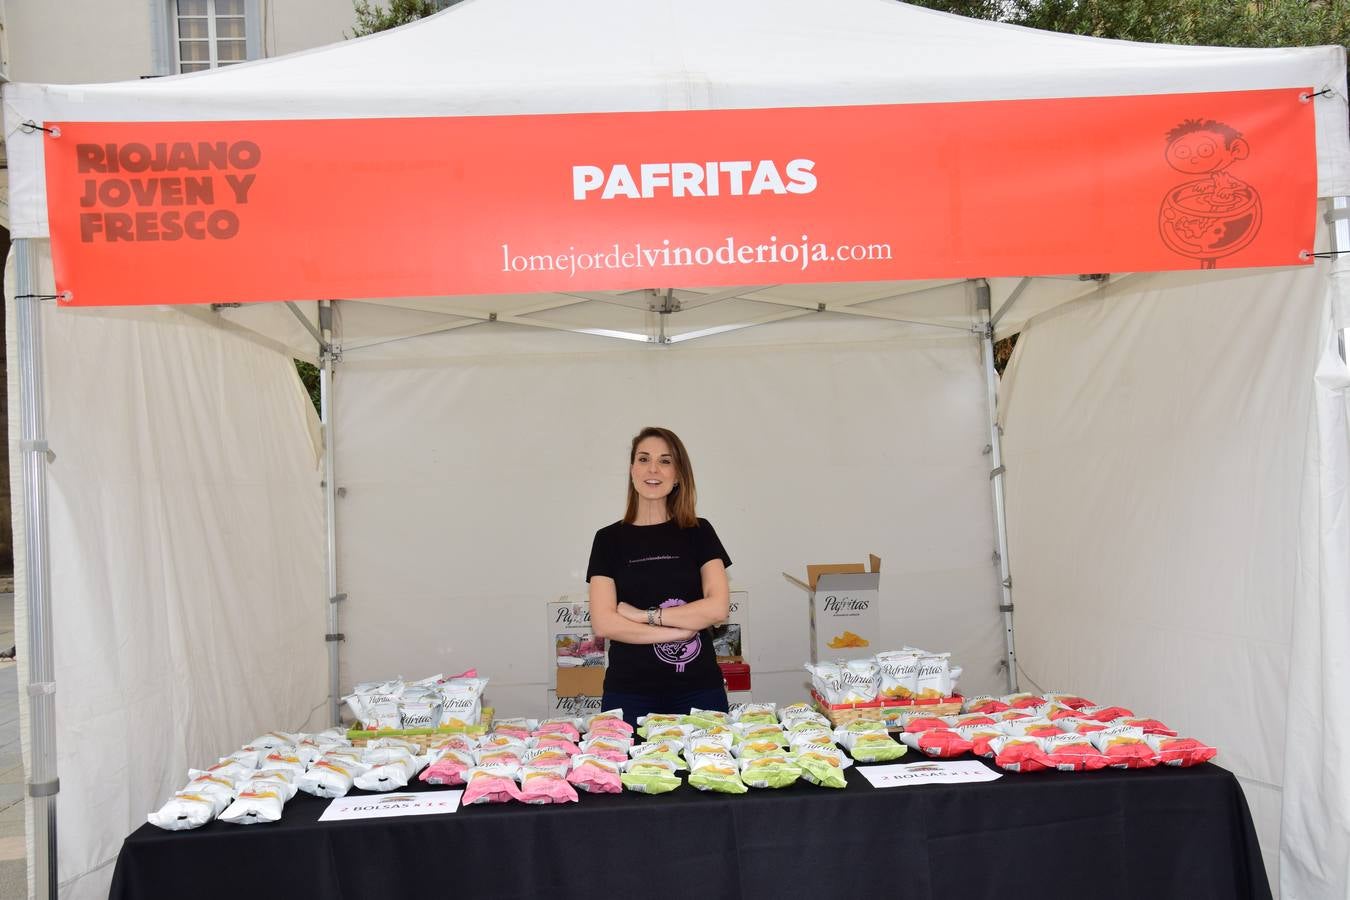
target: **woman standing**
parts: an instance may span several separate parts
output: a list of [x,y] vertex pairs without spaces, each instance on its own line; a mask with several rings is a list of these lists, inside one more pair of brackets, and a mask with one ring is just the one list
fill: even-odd
[[630,725],[647,712],[686,713],[693,707],[726,711],[727,697],[708,629],[728,618],[729,590],[726,568],[732,563],[710,523],[696,516],[696,492],[692,467],[682,441],[668,428],[646,427],[632,441],[625,518],[596,532],[587,573],[591,619],[594,633],[610,641],[609,664],[604,683],[603,709],[622,708]]

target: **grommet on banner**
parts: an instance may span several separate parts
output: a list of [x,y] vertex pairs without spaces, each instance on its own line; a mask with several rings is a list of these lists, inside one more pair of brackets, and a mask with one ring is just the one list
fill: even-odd
[[45,127],[30,119],[20,124],[20,130],[28,134],[40,131],[48,134],[55,138],[61,137],[61,132],[59,127]]
[[1306,103],[1311,101],[1313,98],[1331,94],[1332,92],[1330,88],[1326,88],[1315,93],[1301,93],[1299,96],[1300,102]]
[[343,592],[329,598],[330,604],[336,604],[346,600],[348,596],[345,592]]
[[1000,475],[1004,474],[1006,471],[1006,466],[1001,465],[990,471],[989,479],[992,480]]
[[334,634],[325,634],[325,642],[340,642],[345,641],[345,633],[336,633]]

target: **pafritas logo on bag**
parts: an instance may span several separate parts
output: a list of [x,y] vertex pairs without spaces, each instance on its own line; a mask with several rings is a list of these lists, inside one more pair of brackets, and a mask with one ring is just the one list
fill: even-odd
[[774,160],[747,160],[688,162],[645,162],[632,165],[620,163],[605,167],[597,165],[573,165],[572,170],[573,200],[651,199],[657,197],[676,198],[730,196],[753,196],[765,194],[800,195],[813,193],[818,185],[813,159],[795,158],[780,164]]
[[559,607],[555,616],[555,624],[560,624],[568,627],[589,626],[591,621],[589,609],[578,604],[570,606]]
[[242,227],[238,210],[249,203],[262,153],[256,142],[238,141],[151,143],[78,143],[75,148],[76,173],[84,180],[78,203],[80,239],[85,243],[201,241],[233,239]]

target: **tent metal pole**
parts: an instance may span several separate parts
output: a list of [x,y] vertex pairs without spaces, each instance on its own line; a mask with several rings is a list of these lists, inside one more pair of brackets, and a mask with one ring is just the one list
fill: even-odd
[[1007,687],[1009,692],[1016,692],[1018,685],[1014,637],[1013,604],[1004,495],[1004,482],[1005,468],[1002,462],[1001,445],[1001,428],[998,422],[997,389],[998,377],[995,365],[994,324],[991,315],[991,291],[987,280],[979,279],[974,282],[980,319],[979,331],[981,335],[987,394],[987,406],[989,426],[990,482],[992,489],[998,542],[997,555],[1000,571],[1001,593],[1001,610],[1005,632]]
[[332,726],[340,726],[340,671],[339,644],[344,638],[339,629],[338,605],[344,597],[338,593],[337,582],[335,448],[334,416],[333,409],[335,348],[333,341],[332,301],[319,301],[320,341],[320,399],[324,457],[324,486],[326,533],[326,575],[328,606],[326,641],[328,648],[329,688],[329,719]]
[[[1329,227],[1331,239],[1331,249],[1339,253],[1350,251],[1350,197],[1338,196],[1330,199],[1330,207],[1324,216]],[[1343,360],[1350,359],[1347,355],[1347,344],[1350,340],[1350,328],[1343,329],[1338,336],[1339,351]],[[1333,268],[1338,264],[1333,260]]]
[[25,518],[25,570],[27,601],[27,656],[31,754],[27,792],[32,802],[35,854],[34,865],[34,896],[55,899],[58,887],[56,814],[59,785],[56,766],[54,677],[46,466],[53,458],[46,441],[43,395],[41,300],[35,297],[40,280],[30,238],[14,241],[16,265],[16,312],[21,416],[20,449],[23,462],[23,499]]

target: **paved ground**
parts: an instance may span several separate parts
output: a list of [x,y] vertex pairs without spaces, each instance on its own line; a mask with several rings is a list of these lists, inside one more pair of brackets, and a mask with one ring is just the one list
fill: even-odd
[[[17,668],[14,660],[0,660],[0,898],[19,898],[27,896],[23,804],[24,777],[20,753],[19,712],[17,689]],[[0,593],[0,653],[16,643],[14,627],[14,593]],[[5,579],[0,588],[12,592],[12,584]]]

